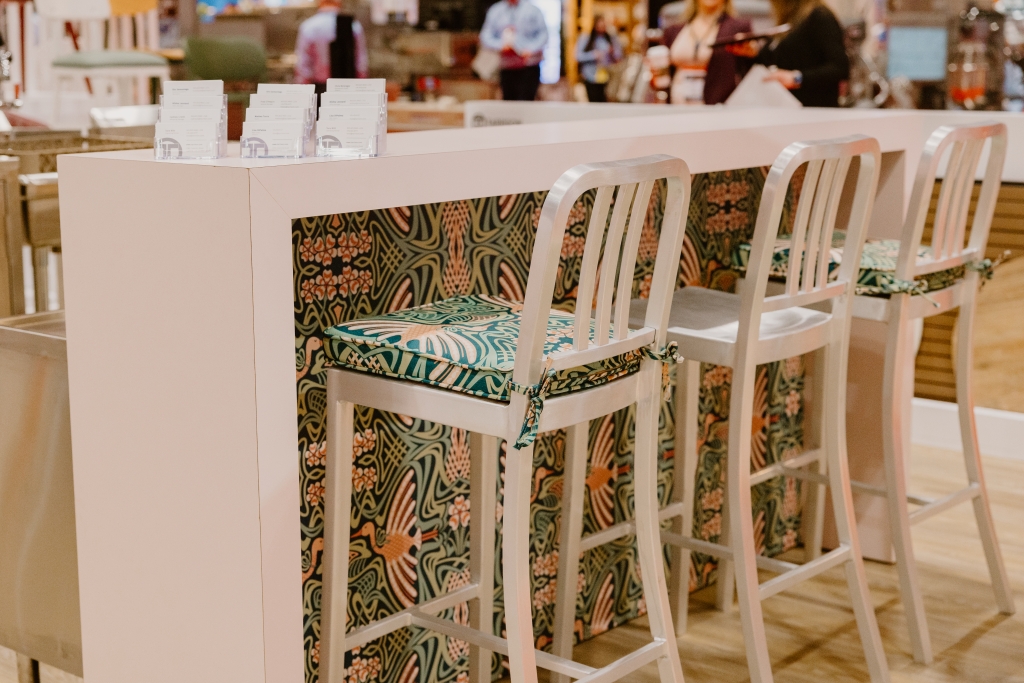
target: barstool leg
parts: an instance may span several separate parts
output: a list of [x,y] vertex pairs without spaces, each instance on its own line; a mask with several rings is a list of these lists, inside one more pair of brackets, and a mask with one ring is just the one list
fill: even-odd
[[[805,433],[812,434],[815,441],[811,446],[819,449],[820,455],[817,461],[807,468],[812,472],[826,475],[828,458],[826,453],[825,418],[825,386],[828,378],[834,380],[830,375],[826,376],[824,372],[826,366],[823,349],[811,353],[811,366],[807,374],[810,378],[810,408],[807,416]],[[825,485],[805,480],[802,485],[806,488],[806,496],[802,519],[802,532],[805,549],[805,561],[810,561],[822,555],[825,502]]]
[[845,564],[846,576],[860,636],[872,682],[885,683],[889,682],[889,671],[868,587],[860,549],[853,505],[846,447],[845,417],[846,375],[846,358],[838,345],[828,345],[824,349],[825,375],[829,380],[825,389],[822,419],[825,425],[823,447],[827,453],[827,470],[837,534],[840,545],[850,547],[851,554]]
[[[979,494],[972,501],[999,611],[1005,614],[1015,614],[1015,605],[993,523],[987,490],[984,478],[975,420],[972,384],[973,358],[973,324],[976,295],[972,294],[959,310],[956,367],[956,390],[965,465],[970,484],[978,488]],[[964,287],[970,287],[973,283],[969,280]],[[969,291],[976,292],[976,285]]]
[[[687,538],[693,536],[695,481],[698,457],[697,448],[697,432],[699,393],[700,363],[692,360],[685,360],[677,366],[677,381],[675,393],[675,452],[672,489],[672,502],[682,504],[682,514],[673,519],[672,531]],[[669,596],[677,638],[687,631],[691,557],[689,549],[679,546],[670,546],[670,571]]]
[[506,630],[508,641],[511,683],[537,683],[536,657],[534,647],[529,555],[530,539],[530,500],[532,485],[534,448],[532,444],[521,450],[515,448],[509,440],[507,448],[503,524],[503,559],[502,563]]
[[[553,654],[568,659],[572,659],[574,643],[574,630],[576,611],[577,580],[583,524],[583,510],[584,486],[588,456],[589,421],[568,428],[565,450],[565,462],[563,486],[556,602],[552,649]],[[551,683],[571,683],[569,676],[552,672]]]
[[908,324],[906,294],[896,294],[891,297],[884,366],[883,390],[882,394],[883,442],[888,507],[902,599],[908,625],[913,655],[916,661],[929,665],[933,658],[929,634],[914,556],[907,503],[905,458],[909,450],[909,435],[905,428],[905,389],[904,374],[909,358],[906,329]]
[[[498,456],[498,438],[475,433],[470,433],[470,563],[471,581],[478,585],[478,597],[470,601],[470,627],[488,634],[494,634],[494,611],[493,606],[494,590],[495,532],[494,516],[496,507],[496,468]],[[469,662],[470,683],[491,683],[492,665],[492,652],[474,645],[470,645]]]
[[636,407],[634,466],[634,500],[638,554],[651,634],[655,639],[664,639],[666,643],[665,654],[658,659],[660,679],[661,683],[683,683],[683,674],[669,606],[660,532],[658,486],[658,416],[661,400],[661,363],[644,359],[640,372],[641,393]]
[[345,683],[345,639],[347,623],[347,586],[348,582],[353,453],[353,434],[354,404],[338,400],[331,373],[328,373],[327,458],[325,476],[324,523],[324,545],[322,559],[322,587],[319,668],[320,683]]
[[729,546],[732,550],[738,599],[751,683],[771,683],[773,678],[764,627],[756,562],[756,551],[753,533],[750,473],[751,426],[755,365],[751,361],[744,367],[736,367],[733,372],[730,403],[727,466],[727,505],[729,513]]

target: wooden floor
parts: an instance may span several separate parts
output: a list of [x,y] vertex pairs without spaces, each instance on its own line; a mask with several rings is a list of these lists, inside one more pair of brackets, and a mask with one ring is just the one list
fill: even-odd
[[[894,683],[1024,683],[1024,462],[986,458],[985,467],[999,536],[1019,611],[1015,616],[1000,615],[996,611],[971,506],[961,506],[915,526],[914,539],[935,655],[935,663],[928,668],[914,663],[911,656],[895,566],[867,562],[868,578]],[[841,569],[836,568],[792,591],[767,600],[764,604],[768,641],[776,679],[781,682],[816,683],[869,680]],[[732,683],[748,680],[738,612],[720,613],[711,608],[712,596],[699,594],[691,603],[690,631],[679,639],[685,677],[690,682]],[[915,493],[933,495],[948,492],[965,481],[960,454],[915,446],[913,482]],[[638,620],[577,647],[575,658],[597,667],[648,641],[646,623]],[[652,664],[631,680],[637,683],[657,682],[657,669]]]
[[976,405],[1010,411],[1024,412],[1024,352],[1024,299],[1019,295],[1024,289],[1024,258],[1016,258],[999,266],[995,277],[980,291],[975,326],[975,375],[974,384]]
[[[996,613],[970,507],[962,506],[915,526],[914,537],[936,660],[930,668],[915,664],[911,658],[894,566],[868,562],[867,571],[894,683],[1024,683],[1024,462],[987,458],[985,465],[999,537],[1020,612],[1011,618]],[[840,568],[802,585],[800,594],[784,593],[764,602],[769,645],[777,681],[781,683],[832,683],[869,680]],[[691,603],[690,632],[679,639],[685,676],[689,682],[739,683],[748,679],[737,611],[723,615],[710,607],[710,597],[698,594]],[[928,496],[947,492],[964,481],[960,454],[915,446],[913,474],[914,492]],[[598,666],[648,641],[645,621],[638,619],[576,648],[576,659]],[[14,654],[0,648],[0,683],[18,683]],[[42,666],[42,683],[75,683],[81,679]],[[653,664],[631,678],[631,683],[653,683],[659,679]]]

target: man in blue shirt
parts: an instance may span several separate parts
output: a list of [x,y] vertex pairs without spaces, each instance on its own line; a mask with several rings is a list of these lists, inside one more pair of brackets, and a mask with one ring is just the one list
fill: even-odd
[[500,56],[500,81],[504,100],[524,100],[531,101],[535,99],[540,80],[540,62],[549,36],[542,12],[528,0],[501,0],[489,8],[480,35],[480,42],[482,46],[498,52]]

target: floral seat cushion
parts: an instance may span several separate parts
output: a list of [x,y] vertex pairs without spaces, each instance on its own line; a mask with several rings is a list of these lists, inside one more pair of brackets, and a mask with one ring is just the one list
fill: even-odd
[[[506,403],[512,390],[510,384],[520,327],[522,304],[494,296],[464,295],[411,309],[349,321],[324,331],[325,351],[332,364],[339,367],[420,382]],[[547,379],[544,393],[549,396],[565,393],[603,384],[638,371],[645,352],[637,350],[600,362],[556,372]],[[567,312],[551,310],[544,349],[545,356],[572,348],[574,316]]]
[[[905,290],[902,283],[895,277],[896,264],[900,246],[900,240],[866,240],[862,253],[856,291],[858,295],[888,297],[893,293]],[[916,294],[943,289],[950,286],[964,277],[965,271],[964,265],[954,268],[930,273],[918,279],[911,293]],[[790,241],[784,238],[778,240],[773,253],[769,276],[773,279],[785,279],[788,269]],[[835,275],[842,260],[845,232],[836,229],[833,234],[833,244],[830,254],[830,274]],[[750,243],[742,243],[732,252],[733,267],[743,273],[747,271],[751,247]],[[932,258],[931,246],[918,246],[918,260],[928,260]]]

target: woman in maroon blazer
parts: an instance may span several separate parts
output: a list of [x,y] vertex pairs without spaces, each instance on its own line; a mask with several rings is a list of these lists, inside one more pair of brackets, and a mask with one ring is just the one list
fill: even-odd
[[682,17],[682,22],[665,29],[665,44],[670,46],[670,56],[674,71],[670,93],[670,101],[674,104],[695,103],[716,104],[724,102],[736,87],[742,76],[740,70],[745,65],[723,47],[711,48],[713,43],[731,38],[736,34],[751,32],[750,20],[736,18],[732,14],[732,0],[692,0]]

